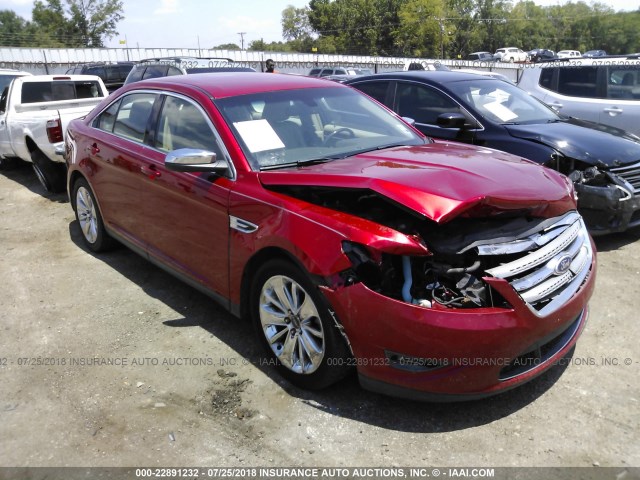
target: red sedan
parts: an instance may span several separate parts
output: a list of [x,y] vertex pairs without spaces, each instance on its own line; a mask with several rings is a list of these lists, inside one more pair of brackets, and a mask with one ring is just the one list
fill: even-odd
[[69,194],[87,247],[96,252],[110,248],[115,239],[222,303],[233,314],[251,319],[268,354],[288,381],[305,388],[324,388],[355,368],[363,387],[390,394],[425,399],[469,399],[493,394],[516,386],[543,372],[569,353],[584,327],[595,278],[595,250],[576,207],[572,184],[562,175],[518,157],[484,148],[430,140],[384,107],[363,94],[334,82],[295,76],[252,73],[214,73],[142,81],[123,88],[69,128],[66,149]]

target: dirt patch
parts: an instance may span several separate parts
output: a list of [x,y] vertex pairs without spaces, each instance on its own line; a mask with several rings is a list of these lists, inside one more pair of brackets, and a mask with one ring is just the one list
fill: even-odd
[[123,247],[105,255],[93,255],[83,247],[72,210],[64,195],[43,196],[32,170],[26,165],[0,175],[0,279],[0,466],[318,466],[323,467],[368,466],[634,466],[640,465],[640,426],[638,422],[640,339],[640,231],[598,239],[598,279],[588,322],[571,363],[555,369],[523,387],[487,400],[456,404],[424,404],[390,398],[363,391],[354,375],[320,392],[302,391],[287,384],[271,366],[260,362],[260,348],[251,326],[227,314],[220,306]]

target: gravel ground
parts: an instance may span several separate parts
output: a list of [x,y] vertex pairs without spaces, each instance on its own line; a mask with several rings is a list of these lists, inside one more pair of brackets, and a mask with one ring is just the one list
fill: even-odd
[[320,466],[324,467],[361,466],[530,466],[623,467],[640,466],[640,392],[638,369],[640,362],[640,231],[597,239],[599,272],[589,320],[571,361],[518,389],[490,399],[458,404],[425,404],[394,399],[365,392],[353,376],[322,392],[303,392],[284,383],[261,359],[251,327],[224,312],[216,303],[123,248],[104,255],[92,255],[83,246],[73,213],[65,195],[44,196],[28,164],[0,174],[0,279],[0,466]]

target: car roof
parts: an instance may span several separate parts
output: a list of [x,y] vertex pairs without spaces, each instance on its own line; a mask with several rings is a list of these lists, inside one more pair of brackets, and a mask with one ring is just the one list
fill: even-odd
[[275,74],[267,74],[259,72],[221,72],[219,73],[198,73],[187,75],[179,75],[149,79],[131,83],[123,88],[122,92],[138,89],[153,88],[161,89],[172,88],[194,88],[203,92],[214,98],[221,98],[240,95],[273,91],[308,88],[346,88],[337,82],[299,75]]
[[196,62],[200,61],[215,60],[221,60],[225,61],[229,63],[234,63],[233,59],[225,57],[207,57],[185,56],[170,56],[168,57],[152,57],[143,59],[139,61],[140,64],[157,63],[180,63],[190,61]]
[[451,82],[469,80],[496,80],[491,77],[473,73],[459,72],[455,70],[443,71],[413,70],[415,71],[403,71],[374,74],[376,75],[360,76],[353,80],[348,80],[347,84],[368,80],[397,79],[412,80],[435,84],[445,84]]

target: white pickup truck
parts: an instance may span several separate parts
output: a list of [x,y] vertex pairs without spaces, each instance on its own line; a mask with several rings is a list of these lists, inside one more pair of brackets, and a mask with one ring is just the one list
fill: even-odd
[[4,89],[0,97],[0,165],[6,166],[16,159],[32,162],[34,170],[41,184],[47,191],[56,192],[63,191],[66,183],[66,166],[61,154],[67,125],[71,120],[84,116],[109,94],[103,82],[98,76],[80,75],[39,75],[14,78]]

